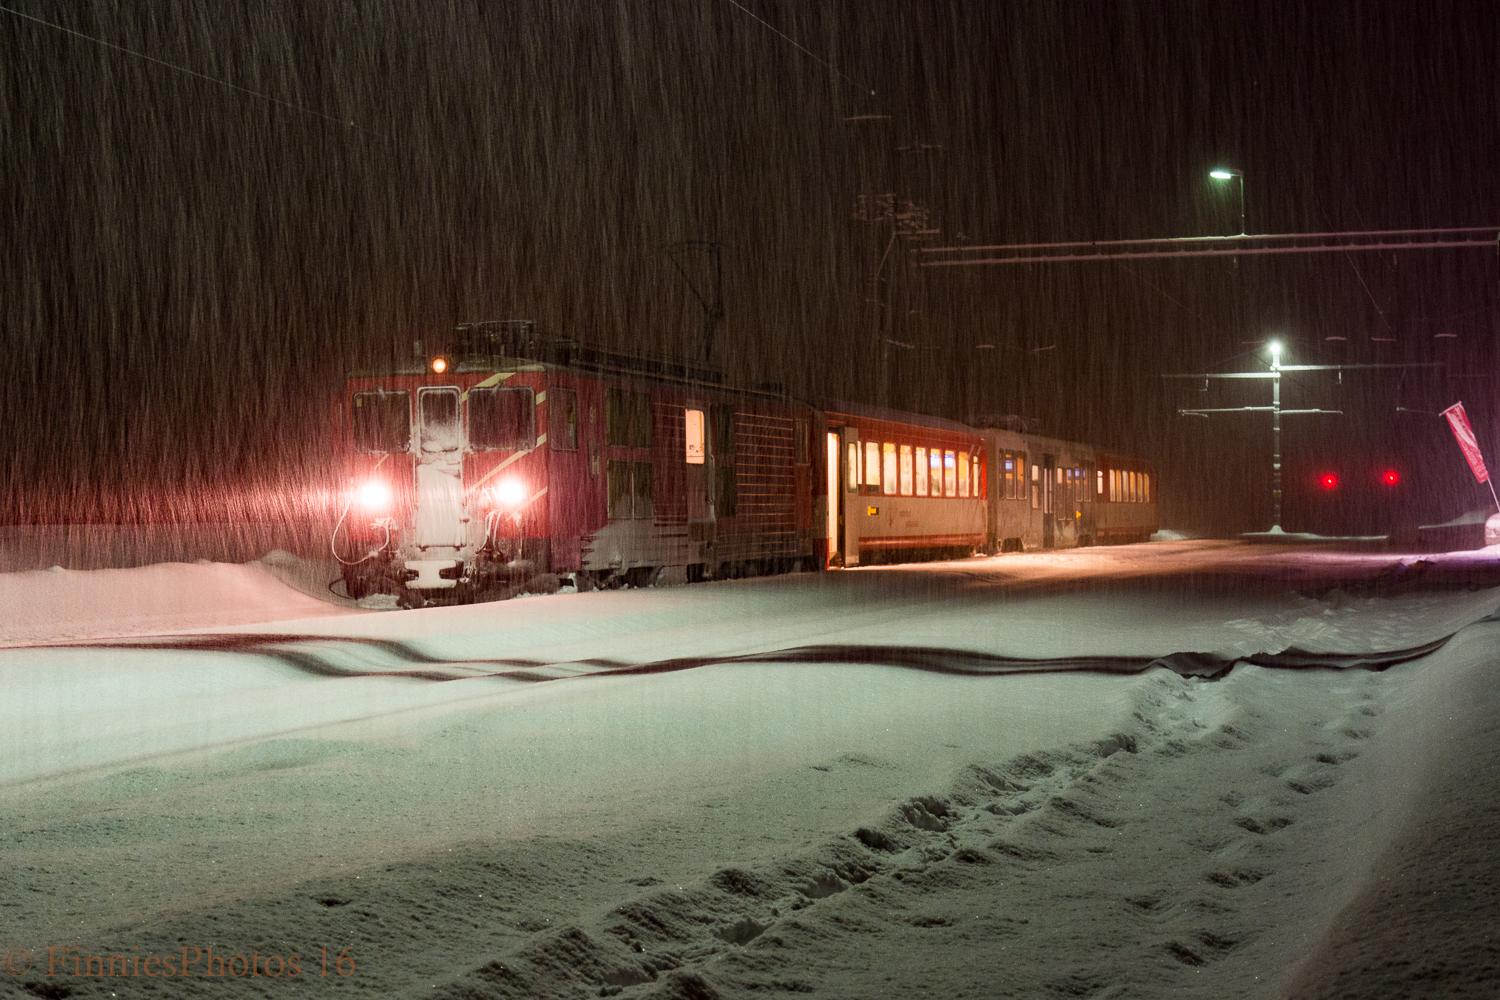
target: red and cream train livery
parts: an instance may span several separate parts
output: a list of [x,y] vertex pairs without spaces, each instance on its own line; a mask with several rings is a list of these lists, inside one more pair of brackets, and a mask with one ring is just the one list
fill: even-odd
[[1067,517],[1067,488],[1081,496],[1125,468],[1140,469],[1136,492],[1154,530],[1154,483],[1146,466],[1095,455],[1089,448],[919,416],[852,406],[820,409],[774,392],[730,389],[711,370],[673,361],[599,351],[568,341],[538,339],[524,322],[461,326],[452,352],[397,369],[351,375],[335,408],[335,439],[344,459],[352,493],[332,539],[350,597],[390,592],[412,606],[432,599],[463,600],[518,588],[554,589],[560,576],[571,576],[580,588],[854,565],[890,558],[1076,544],[1149,532],[1144,517],[1123,533],[1105,511],[1102,494],[1088,496],[1089,516]]

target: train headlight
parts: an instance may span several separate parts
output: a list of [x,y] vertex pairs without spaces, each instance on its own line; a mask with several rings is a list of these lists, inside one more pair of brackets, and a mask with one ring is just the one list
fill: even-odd
[[389,484],[379,480],[368,480],[358,488],[356,496],[359,505],[362,510],[372,513],[383,513],[389,511],[393,502],[393,493]]
[[518,506],[526,499],[526,488],[520,480],[512,478],[504,480],[491,489],[491,494],[496,504],[509,508],[514,508]]
[[441,374],[447,370],[448,364],[447,360],[443,357],[439,356],[432,359],[431,364],[431,369],[434,373]]

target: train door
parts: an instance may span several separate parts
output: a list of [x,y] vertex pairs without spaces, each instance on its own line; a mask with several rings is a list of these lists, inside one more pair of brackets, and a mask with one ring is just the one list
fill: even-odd
[[1055,455],[1043,454],[1042,461],[1041,494],[1042,507],[1043,549],[1055,548],[1056,543],[1056,530],[1054,508]]
[[706,404],[689,402],[685,411],[685,485],[690,541],[711,544],[715,541],[716,531],[713,492],[714,477],[709,445],[709,408]]
[[843,491],[841,474],[841,440],[839,430],[835,428],[829,430],[826,435],[825,484],[826,530],[827,548],[825,555],[828,567],[842,566],[843,539],[842,530],[842,499]]
[[841,465],[843,487],[840,508],[842,512],[841,551],[844,567],[859,565],[859,526],[864,512],[860,492],[860,471],[861,451],[857,427],[845,427],[842,434],[844,450],[844,460]]
[[464,508],[462,476],[463,429],[460,413],[460,395],[457,387],[420,387],[417,399],[417,444],[413,540],[418,550],[449,549],[454,551],[435,554],[440,558],[458,558],[458,549],[466,544],[468,518]]
[[1085,544],[1084,539],[1088,539],[1086,544],[1095,544],[1097,537],[1096,505],[1097,485],[1095,470],[1092,463],[1084,463],[1082,467],[1081,501],[1080,509],[1082,516],[1080,527],[1080,544]]

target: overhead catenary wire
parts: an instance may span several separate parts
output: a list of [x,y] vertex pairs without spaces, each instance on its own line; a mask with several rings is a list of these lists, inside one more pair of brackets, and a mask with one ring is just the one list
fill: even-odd
[[93,43],[102,47],[141,59],[146,61],[249,96],[365,134],[384,139],[389,137],[360,127],[353,120],[341,119],[208,75],[70,28],[0,5],[0,11]]
[[[764,26],[825,67],[831,72],[851,85],[865,90],[862,84],[840,71],[830,63],[820,57],[794,39],[751,11],[735,0],[726,0],[733,6],[737,8]],[[875,96],[875,89],[868,89],[869,96]]]
[[[1346,248],[1344,254],[1346,260],[1355,274],[1371,303],[1374,307],[1381,321],[1394,338],[1396,332],[1389,321],[1384,310],[1374,296],[1352,256]],[[1333,229],[1334,223],[1326,211],[1319,205],[1329,229]],[[1367,225],[1361,215],[1360,221],[1361,225]],[[1355,210],[1358,215],[1357,206]]]

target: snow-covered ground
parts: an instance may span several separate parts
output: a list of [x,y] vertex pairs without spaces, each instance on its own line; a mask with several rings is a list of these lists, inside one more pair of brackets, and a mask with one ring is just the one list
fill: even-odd
[[[175,563],[113,569],[33,569],[0,576],[0,860],[0,996],[362,995],[463,997],[964,996],[1492,996],[1500,985],[1496,852],[1500,838],[1500,695],[1496,688],[1500,555],[1491,550],[1421,558],[1196,541],[1143,545],[395,612],[363,610],[327,591],[331,566],[279,552],[251,564]],[[1378,671],[1237,666],[1216,681],[1145,664],[1167,654],[1380,653],[1448,638],[1435,653]],[[1003,657],[1116,668],[1017,673]]]

